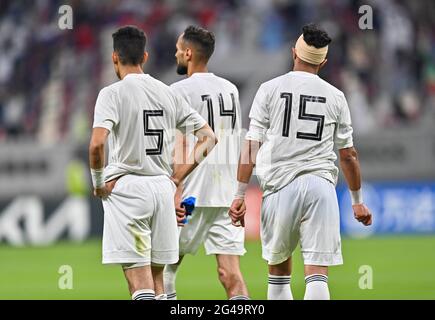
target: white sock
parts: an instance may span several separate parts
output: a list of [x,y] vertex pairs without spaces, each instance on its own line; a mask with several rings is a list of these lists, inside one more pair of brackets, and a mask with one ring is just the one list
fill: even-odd
[[175,284],[177,271],[178,269],[178,265],[166,265],[164,269],[163,278],[164,276],[164,289],[168,300],[177,300],[176,292],[176,288]]
[[231,300],[250,300],[250,298],[248,296],[244,295],[238,295],[234,296],[228,299]]
[[328,286],[328,277],[325,275],[318,274],[314,274],[306,277],[305,276],[306,288],[304,300],[330,300],[330,296]]
[[293,300],[293,298],[290,286],[290,282],[291,276],[278,276],[269,274],[268,279],[268,285],[267,300]]
[[155,291],[150,289],[142,289],[135,291],[132,295],[132,300],[154,300],[155,296]]
[[165,294],[161,294],[154,297],[156,298],[153,300],[168,300],[167,295]]

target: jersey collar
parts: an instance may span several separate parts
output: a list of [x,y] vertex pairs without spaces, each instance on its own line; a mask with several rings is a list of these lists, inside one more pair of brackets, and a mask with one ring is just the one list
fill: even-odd
[[196,72],[192,74],[191,77],[196,76],[201,76],[199,77],[208,76],[214,76],[214,73],[208,72]]
[[303,76],[312,77],[318,77],[318,75],[308,72],[302,71],[290,71],[289,74],[294,74]]

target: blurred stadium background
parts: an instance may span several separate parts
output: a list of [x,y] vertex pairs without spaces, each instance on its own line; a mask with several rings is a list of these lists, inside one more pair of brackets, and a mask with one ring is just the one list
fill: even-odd
[[[291,66],[290,49],[305,22],[320,23],[333,37],[327,66],[320,76],[345,91],[353,118],[356,145],[360,153],[366,201],[374,213],[374,226],[364,229],[354,222],[346,189],[342,179],[337,188],[342,217],[344,265],[331,270],[330,282],[333,299],[435,299],[435,2],[431,0],[408,1],[390,0],[248,0],[192,1],[110,0],[106,1],[2,0],[0,4],[0,299],[129,299],[127,288],[120,268],[102,266],[100,242],[103,215],[100,202],[90,196],[90,181],[87,162],[87,146],[90,135],[94,103],[99,90],[116,79],[111,62],[111,34],[119,25],[134,24],[147,31],[150,58],[145,71],[169,84],[179,79],[175,72],[175,40],[188,24],[198,24],[214,31],[217,39],[216,50],[210,64],[210,71],[236,82],[240,90],[245,128],[251,101],[260,83],[288,71]],[[242,258],[242,268],[253,299],[266,298],[267,268],[262,260],[258,237],[261,194],[254,179],[248,195],[247,255]],[[177,288],[180,299],[224,299],[225,295],[217,280],[214,259],[201,254],[187,258],[180,271]],[[61,290],[58,285],[61,265],[70,265],[74,273],[74,290]],[[73,30],[61,30],[58,25],[60,5],[69,4],[73,10]],[[373,30],[360,30],[358,10],[363,4],[373,7]],[[296,254],[293,287],[295,298],[302,298],[304,287],[300,256]],[[361,289],[360,284],[368,269],[373,272],[373,289]]]

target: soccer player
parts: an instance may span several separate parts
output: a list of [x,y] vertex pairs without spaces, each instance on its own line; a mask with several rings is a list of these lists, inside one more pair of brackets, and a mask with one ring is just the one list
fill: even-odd
[[304,262],[306,289],[304,299],[329,299],[328,278],[328,267],[342,264],[341,244],[339,228],[339,211],[335,189],[338,173],[334,162],[337,158],[333,150],[334,144],[338,148],[341,167],[350,189],[355,219],[367,226],[372,223],[372,215],[364,204],[361,193],[361,176],[357,153],[353,145],[351,121],[349,110],[344,94],[318,76],[318,72],[327,62],[326,56],[331,39],[326,32],[311,24],[303,27],[303,32],[292,51],[294,66],[292,71],[262,84],[255,97],[250,113],[250,125],[242,151],[238,171],[238,190],[229,212],[234,224],[243,221],[246,210],[244,196],[254,165],[263,191],[261,223],[262,256],[269,264],[268,299],[293,299],[290,286],[292,254],[299,241]]
[[[176,263],[178,259],[178,234],[174,203],[175,188],[198,164],[206,153],[214,147],[215,135],[203,118],[172,91],[169,87],[147,74],[143,74],[143,66],[149,56],[145,50],[146,38],[142,30],[132,26],[126,26],[113,33],[113,51],[112,58],[115,70],[120,81],[102,89],[99,94],[96,102],[92,135],[89,149],[90,165],[95,195],[102,199],[104,211],[103,252],[103,264],[121,264],[133,299],[138,300],[148,300],[165,297],[163,283],[163,265]],[[171,166],[173,149],[175,138],[175,128],[184,131],[192,129],[198,140],[189,162],[172,171]],[[109,164],[104,168],[104,148],[107,137],[109,141]]]
[[[245,253],[244,242],[244,228],[238,228],[232,225],[228,212],[232,199],[237,187],[236,173],[240,149],[241,116],[238,91],[235,85],[227,80],[208,72],[207,63],[214,50],[215,40],[213,33],[199,27],[190,26],[179,36],[176,46],[177,73],[183,75],[187,74],[188,78],[170,85],[175,91],[206,119],[220,141],[207,159],[190,175],[186,179],[185,183],[178,186],[176,200],[176,208],[181,222],[185,212],[180,206],[181,199],[193,195],[196,199],[196,208],[189,222],[181,229],[179,242],[180,250],[180,259],[178,263],[166,267],[164,275],[165,289],[169,299],[176,299],[175,281],[177,269],[186,254],[195,254],[203,242],[207,255],[216,255],[219,279],[225,289],[229,299],[248,299],[247,289],[239,267],[239,257]],[[182,161],[185,150],[189,148],[189,140],[184,138],[177,144],[175,156],[175,166]]]

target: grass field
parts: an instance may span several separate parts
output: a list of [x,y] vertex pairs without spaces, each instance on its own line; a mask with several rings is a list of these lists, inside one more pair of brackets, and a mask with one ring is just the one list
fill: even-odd
[[[101,248],[99,239],[80,244],[62,243],[54,246],[41,248],[14,248],[0,245],[0,299],[129,299],[126,283],[119,266],[104,266],[100,264]],[[345,265],[330,269],[330,289],[332,299],[435,299],[435,236],[407,236],[405,237],[380,237],[361,240],[343,239],[343,252]],[[195,256],[189,256],[185,259],[178,275],[177,290],[179,299],[225,299],[225,293],[217,279],[214,256],[206,256],[202,251]],[[248,252],[241,260],[242,268],[252,299],[265,299],[267,287],[267,268],[261,257],[260,242],[248,242],[246,245]],[[304,293],[303,270],[299,251],[294,255],[294,267],[292,281],[293,296],[297,299],[302,299]],[[58,271],[61,265],[70,265],[73,270],[73,290],[59,290],[58,282],[61,275]],[[361,275],[358,268],[363,265],[369,265],[373,271],[373,289],[361,290],[358,285]]]

